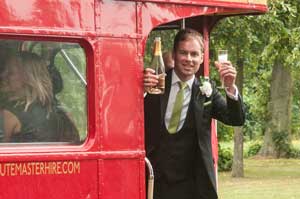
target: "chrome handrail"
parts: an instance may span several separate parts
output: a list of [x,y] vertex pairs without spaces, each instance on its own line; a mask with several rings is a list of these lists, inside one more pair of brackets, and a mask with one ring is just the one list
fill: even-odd
[[148,158],[146,157],[145,156],[145,160],[149,173],[148,183],[147,186],[148,186],[147,199],[153,199],[154,183],[154,173],[153,168]]

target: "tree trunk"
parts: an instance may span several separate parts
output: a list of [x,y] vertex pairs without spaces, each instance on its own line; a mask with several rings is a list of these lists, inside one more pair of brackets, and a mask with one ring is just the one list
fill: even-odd
[[276,157],[274,158],[284,157],[287,153],[281,147],[275,144],[274,139],[274,133],[283,133],[288,136],[283,137],[285,143],[290,144],[291,140],[290,138],[291,132],[291,119],[292,97],[292,78],[290,68],[284,66],[279,62],[275,63],[273,68],[272,75],[270,90],[270,100],[268,106],[268,115],[266,128],[264,134],[264,141],[261,149],[259,155],[266,157]]
[[[244,172],[243,153],[243,131],[242,127],[235,127],[234,130],[234,147],[233,160],[232,173],[232,177],[244,177]],[[243,58],[239,58],[237,62],[237,78],[236,82],[240,95],[242,95],[243,89],[243,77],[244,79],[243,62],[244,62]]]
[[244,171],[243,152],[243,132],[241,127],[235,127],[234,130],[234,153],[233,160],[232,173],[232,177],[244,177]]

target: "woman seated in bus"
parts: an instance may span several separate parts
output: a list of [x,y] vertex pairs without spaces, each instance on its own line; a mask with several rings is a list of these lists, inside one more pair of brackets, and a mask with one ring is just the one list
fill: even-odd
[[52,82],[46,64],[38,55],[28,52],[24,52],[18,55],[10,57],[5,64],[5,68],[1,75],[1,86],[0,91],[6,98],[1,103],[3,118],[4,137],[3,142],[79,142],[79,135],[77,129],[71,120],[61,108],[60,109],[54,99],[53,88]]

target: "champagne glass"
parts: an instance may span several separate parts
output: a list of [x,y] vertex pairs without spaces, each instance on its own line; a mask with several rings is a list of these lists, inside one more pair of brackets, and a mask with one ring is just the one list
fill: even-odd
[[[218,50],[218,61],[221,65],[222,68],[222,63],[228,61],[228,50]],[[224,80],[225,79],[221,78],[221,88],[224,88]]]

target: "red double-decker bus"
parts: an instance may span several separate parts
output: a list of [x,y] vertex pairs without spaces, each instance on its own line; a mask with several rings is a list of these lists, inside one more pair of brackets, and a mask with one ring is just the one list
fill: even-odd
[[[144,123],[143,90],[142,84],[145,47],[148,35],[155,29],[191,27],[202,33],[205,41],[204,64],[203,74],[209,77],[209,34],[215,24],[224,17],[245,14],[259,14],[267,11],[266,0],[97,0],[12,0],[0,2],[0,79],[1,83],[0,102],[0,199],[32,199],[43,198],[94,199],[98,198],[113,199],[146,199],[146,171],[144,141]],[[28,63],[40,65],[40,68],[30,69],[36,73],[31,77],[26,70],[17,65],[27,59]],[[213,157],[217,160],[215,128],[213,128],[212,137],[214,152]],[[48,104],[52,111],[42,110],[39,104]],[[29,58],[25,55],[38,54],[42,59]],[[40,89],[45,81],[52,86]],[[39,95],[44,96],[52,96],[50,102]],[[56,128],[44,122],[50,120]],[[30,133],[25,135],[21,132],[29,129]],[[18,87],[21,80],[26,87]],[[60,119],[53,119],[52,115],[58,116]],[[33,99],[41,99],[38,104]],[[21,98],[25,100],[16,103]],[[40,71],[41,67],[47,71]]]

